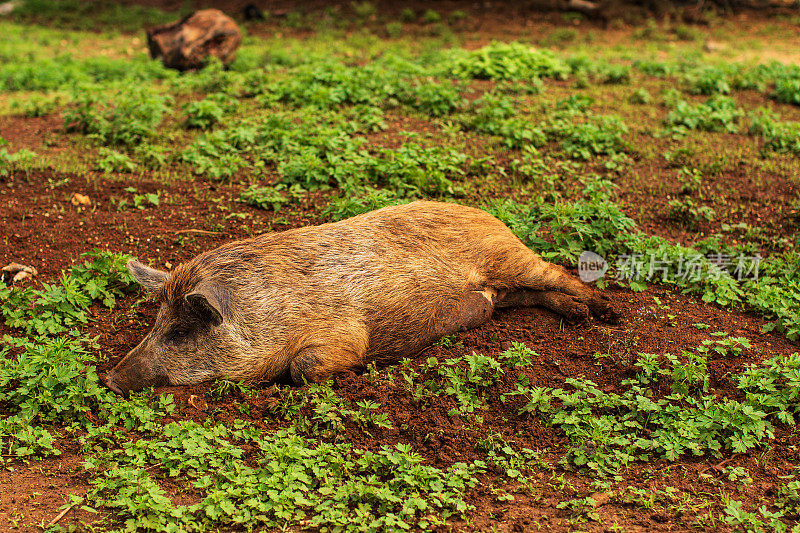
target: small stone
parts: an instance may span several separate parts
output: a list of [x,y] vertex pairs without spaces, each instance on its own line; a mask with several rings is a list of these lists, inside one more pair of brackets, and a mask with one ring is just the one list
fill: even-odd
[[591,504],[595,507],[602,506],[608,502],[610,498],[610,494],[606,493],[592,493],[589,497],[594,503]]
[[11,278],[12,283],[16,283],[37,275],[38,273],[35,268],[14,262],[2,267],[2,274],[0,274],[0,279],[5,281],[9,278]]
[[73,204],[71,205],[77,206],[82,205],[87,206],[91,205],[91,201],[89,197],[85,195],[75,192],[69,201]]
[[202,397],[195,395],[190,395],[188,402],[191,406],[200,411],[205,411],[208,406],[206,401]]

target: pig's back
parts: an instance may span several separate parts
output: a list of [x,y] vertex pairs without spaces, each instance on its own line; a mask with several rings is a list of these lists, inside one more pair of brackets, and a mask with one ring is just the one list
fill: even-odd
[[369,333],[368,358],[395,358],[412,338],[425,335],[446,303],[470,290],[481,289],[486,283],[494,261],[508,249],[523,246],[500,221],[478,209],[435,202],[415,202],[410,204],[385,208],[338,222],[265,235],[229,244],[197,257],[199,261],[222,262],[228,265],[209,269],[224,272],[221,276],[237,280],[237,308],[247,309],[248,321],[263,323],[262,335],[276,340],[289,337],[293,331],[302,331],[309,325],[323,328],[338,321],[357,321],[366,325]]
[[504,225],[483,211],[466,207],[432,202],[416,202],[411,204],[383,209],[337,223],[287,232],[281,245],[300,252],[294,261],[304,280],[297,296],[297,305],[313,305],[316,313],[330,313],[331,321],[346,317],[365,322],[369,332],[369,358],[392,359],[407,351],[409,340],[423,337],[437,319],[437,315],[447,303],[469,291],[482,289],[486,285],[492,261],[506,246],[523,246]]
[[347,292],[358,298],[375,297],[385,301],[384,291],[407,291],[420,295],[449,294],[454,290],[460,293],[468,287],[472,290],[486,282],[487,271],[497,253],[510,246],[522,246],[505,225],[481,210],[458,205],[433,202],[415,202],[410,204],[385,208],[339,222],[274,234],[265,242],[272,251],[265,253],[264,257],[281,256],[290,262],[285,265],[304,277],[318,289],[336,293]]

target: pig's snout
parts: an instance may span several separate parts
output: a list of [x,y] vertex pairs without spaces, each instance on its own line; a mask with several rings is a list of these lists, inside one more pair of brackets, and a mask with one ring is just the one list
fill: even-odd
[[116,383],[117,375],[112,369],[107,375],[104,381],[107,387],[115,393],[122,396],[127,396],[127,391],[123,391],[121,387]]
[[105,381],[106,386],[115,393],[127,397],[130,392],[137,391],[147,387],[156,387],[169,384],[170,380],[164,372],[160,371],[160,365],[154,360],[154,356],[147,348],[144,341],[130,352],[107,374]]

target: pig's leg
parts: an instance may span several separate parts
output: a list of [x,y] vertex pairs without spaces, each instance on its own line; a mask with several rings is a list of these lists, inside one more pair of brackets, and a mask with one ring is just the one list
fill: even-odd
[[335,350],[329,347],[310,347],[300,352],[290,363],[290,373],[295,384],[301,385],[305,382],[322,383],[332,375],[338,373],[357,370],[364,366],[363,356],[358,356],[350,351]]
[[[427,332],[409,340],[404,350],[389,357],[373,356],[371,360],[395,360],[400,357],[412,356],[442,337],[477,327],[489,320],[494,310],[494,303],[500,295],[493,288],[487,288],[482,291],[469,291],[456,298],[448,299],[436,313]],[[315,344],[300,351],[290,363],[291,377],[296,384],[301,385],[305,382],[323,382],[332,374],[361,369],[365,363],[366,343],[357,339],[352,345],[345,345],[341,342],[348,337],[345,333],[340,333],[338,342],[333,334],[324,344]],[[353,346],[364,346],[363,350]]]
[[458,298],[450,301],[445,304],[437,315],[434,324],[428,344],[448,335],[461,331],[465,331],[480,326],[490,318],[494,310],[495,302],[498,297],[498,292],[491,288],[487,288],[482,291],[470,291]]
[[521,289],[509,293],[496,301],[496,307],[500,308],[513,307],[534,306],[545,307],[563,316],[570,321],[578,322],[587,318],[589,314],[589,307],[577,297],[557,291],[539,291]]
[[325,381],[333,374],[361,369],[365,363],[365,355],[368,344],[368,333],[365,326],[358,320],[337,322],[325,322],[312,329],[314,333],[303,341],[300,349],[290,363],[289,371],[293,380],[297,385],[302,385],[304,381],[317,383]]
[[488,321],[493,313],[495,307],[494,303],[498,297],[498,291],[492,288],[486,288],[481,291],[470,291],[453,298],[448,298],[431,318],[425,331],[410,338],[402,349],[389,355],[385,354],[377,356],[376,360],[383,362],[393,361],[405,357],[412,357],[433,343],[444,337],[478,327]]
[[496,270],[489,281],[491,284],[495,279],[503,286],[509,287],[512,293],[520,291],[541,293],[516,297],[526,299],[532,303],[506,304],[510,305],[540,305],[551,309],[572,320],[588,316],[589,312],[614,319],[614,313],[609,303],[608,297],[584,283],[560,266],[545,261],[526,247],[521,242],[513,249],[505,250],[503,255],[504,259],[500,264],[495,264]]

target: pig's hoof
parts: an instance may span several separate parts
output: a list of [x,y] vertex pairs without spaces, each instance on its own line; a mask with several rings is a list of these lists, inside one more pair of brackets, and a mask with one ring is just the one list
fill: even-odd
[[309,353],[303,353],[294,358],[290,364],[290,371],[293,382],[300,387],[305,383],[313,383],[319,381],[319,374],[318,370],[319,364],[317,358],[313,355]]
[[564,301],[560,307],[559,312],[567,321],[577,323],[585,321],[590,315],[590,311],[586,304],[574,298],[569,298]]
[[607,295],[600,295],[589,301],[589,306],[593,314],[608,323],[617,323],[619,320],[619,315],[612,305],[611,300]]

